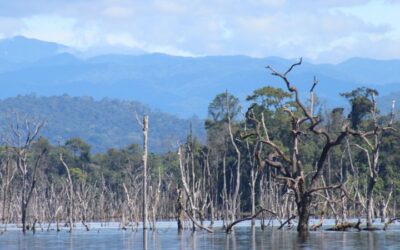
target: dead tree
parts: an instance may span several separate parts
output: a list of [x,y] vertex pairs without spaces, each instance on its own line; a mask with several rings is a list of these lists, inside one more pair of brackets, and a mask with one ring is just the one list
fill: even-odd
[[147,228],[147,167],[148,147],[148,117],[146,114],[143,119],[143,160],[142,158],[143,164],[143,229],[146,230]]
[[226,233],[230,233],[234,226],[242,222],[250,220],[254,220],[258,215],[264,212],[267,212],[275,216],[276,216],[276,213],[267,209],[263,208],[262,208],[257,212],[255,213],[250,216],[237,220],[228,225],[225,231]]
[[152,230],[156,230],[157,218],[157,213],[159,209],[160,200],[161,186],[162,182],[161,175],[161,170],[160,168],[158,169],[157,180],[156,187],[150,186],[151,203],[152,205],[151,212]]
[[392,126],[394,118],[394,102],[392,102],[391,118],[388,125],[379,125],[377,118],[377,110],[375,96],[377,94],[376,91],[371,90],[369,93],[371,100],[372,104],[371,109],[372,123],[372,127],[370,131],[364,132],[359,130],[350,132],[355,137],[361,138],[363,144],[355,143],[354,146],[362,150],[366,155],[368,167],[368,180],[366,197],[367,219],[367,229],[373,229],[372,224],[373,215],[374,207],[373,192],[374,188],[379,176],[379,166],[380,150],[382,142],[383,136],[386,131],[395,130]]
[[69,232],[72,232],[73,228],[73,221],[74,201],[74,191],[72,179],[70,173],[69,167],[68,166],[63,159],[63,157],[61,153],[60,152],[59,157],[60,161],[65,169],[65,170],[67,174],[67,179],[66,184],[67,182],[67,187],[68,205],[67,213],[68,215],[68,223],[70,228]]
[[178,233],[181,233],[183,229],[184,217],[184,208],[183,201],[182,192],[179,188],[177,191],[177,219]]
[[21,220],[23,233],[26,233],[26,222],[28,209],[31,198],[36,185],[37,177],[36,175],[41,159],[46,152],[44,149],[35,160],[29,159],[29,154],[32,146],[38,136],[41,129],[44,125],[44,122],[39,122],[31,121],[27,118],[25,118],[24,123],[20,123],[18,115],[16,115],[16,122],[10,126],[13,134],[13,148],[15,156],[17,168],[19,172],[21,180],[21,195],[20,199],[21,205]]
[[[255,131],[246,135],[247,136],[255,135],[258,140],[273,151],[268,157],[263,157],[258,153],[257,158],[261,167],[268,166],[277,170],[276,178],[285,182],[288,188],[294,192],[295,199],[299,219],[297,231],[302,232],[308,231],[308,223],[310,215],[310,211],[314,193],[326,189],[338,188],[340,186],[330,186],[324,187],[320,185],[321,177],[329,151],[334,147],[340,145],[343,140],[349,133],[349,129],[348,125],[344,125],[339,133],[335,135],[330,134],[323,129],[321,125],[321,118],[312,114],[312,110],[308,110],[302,101],[298,90],[289,80],[287,76],[293,68],[301,64],[302,60],[297,63],[293,64],[285,73],[279,73],[270,66],[266,67],[271,71],[272,75],[276,76],[282,80],[286,86],[287,90],[294,95],[295,107],[295,111],[287,107],[283,109],[289,116],[291,120],[291,144],[286,146],[290,147],[289,154],[285,152],[276,144],[270,139],[265,125],[252,114],[252,106],[245,116],[255,124]],[[317,137],[322,139],[323,143],[322,149],[317,160],[315,171],[306,176],[300,153],[301,139],[306,139],[301,137],[309,131]],[[317,83],[314,79],[314,84],[310,91],[312,94]],[[261,132],[261,127],[266,128]],[[311,177],[310,181],[305,179]],[[313,107],[313,103],[309,106]]]
[[93,195],[93,191],[92,193],[93,186],[85,182],[87,181],[85,179],[78,187],[76,192],[76,196],[78,199],[79,208],[81,216],[81,222],[84,227],[85,227],[86,231],[90,231],[90,228],[88,223],[87,225],[87,221],[89,206],[90,201],[94,198]]
[[1,166],[0,177],[2,181],[1,190],[2,188],[2,223],[4,226],[3,231],[4,233],[7,229],[7,225],[9,217],[9,213],[11,204],[11,184],[15,176],[17,169],[15,161],[12,160],[12,151],[11,153],[8,147],[6,147],[5,150],[5,159],[2,161]]
[[380,209],[381,221],[382,223],[385,222],[387,216],[388,206],[391,200],[393,191],[393,184],[390,192],[388,196],[386,202],[384,198],[380,201]]
[[140,122],[139,118],[136,116],[137,121],[142,128],[143,132],[143,151],[142,160],[143,170],[142,191],[143,192],[142,199],[142,216],[143,230],[146,230],[147,228],[148,213],[147,194],[148,185],[147,182],[148,179],[147,174],[148,169],[147,165],[148,157],[148,126],[149,118],[146,114],[143,117],[143,122]]
[[361,224],[361,220],[359,218],[358,222],[354,223],[346,222],[338,224],[331,228],[327,229],[327,231],[345,231],[351,228],[358,229],[356,230],[361,231],[360,224]]
[[181,177],[182,184],[187,200],[187,204],[189,205],[189,209],[187,209],[180,194],[180,190],[178,190],[178,196],[179,194],[178,201],[178,224],[182,225],[182,211],[184,211],[186,215],[192,222],[192,230],[194,231],[196,230],[196,226],[201,229],[205,230],[208,232],[212,233],[213,231],[197,222],[196,218],[196,214],[199,210],[195,203],[195,197],[198,193],[197,189],[191,190],[189,184],[190,179],[189,176],[189,168],[187,163],[185,164],[183,159],[185,151],[184,153],[181,146],[179,146],[178,151],[179,162],[179,166]]
[[238,146],[236,141],[235,141],[232,129],[232,124],[230,111],[229,106],[230,108],[228,96],[228,92],[226,92],[226,100],[227,104],[226,104],[228,111],[227,110],[228,125],[228,129],[230,140],[235,150],[236,156],[237,157],[236,162],[236,177],[234,191],[232,195],[232,199],[231,200],[232,202],[230,210],[231,216],[231,220],[232,222],[236,220],[237,215],[239,207],[238,206],[238,199],[240,187],[241,171],[240,173],[241,167],[241,153]]
[[[193,230],[195,230],[195,222],[196,215],[195,217],[195,212],[197,209],[194,202],[194,195],[195,195],[189,187],[189,183],[188,170],[184,163],[183,158],[182,146],[179,146],[178,151],[179,162],[179,166],[181,177],[183,188],[185,192],[189,206],[190,212],[190,218],[192,219],[193,225]],[[188,213],[184,206],[180,205],[186,213]],[[180,198],[179,201],[183,204],[182,200]]]

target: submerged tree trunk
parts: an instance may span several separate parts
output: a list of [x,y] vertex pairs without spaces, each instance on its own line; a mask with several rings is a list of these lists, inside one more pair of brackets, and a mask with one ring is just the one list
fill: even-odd
[[143,164],[143,214],[143,230],[147,230],[147,171],[148,143],[148,117],[146,114],[143,119],[143,160],[142,158]]
[[241,153],[237,144],[235,141],[232,129],[232,125],[231,116],[229,108],[229,102],[228,95],[226,92],[227,99],[226,99],[228,110],[227,114],[228,120],[228,129],[230,140],[235,150],[237,159],[236,166],[236,178],[234,192],[232,196],[231,212],[231,222],[235,221],[236,220],[239,206],[238,205],[238,200],[240,187],[241,171],[240,173],[241,167]]
[[310,214],[310,209],[312,197],[308,194],[305,194],[302,198],[297,204],[297,207],[299,220],[297,228],[297,231],[303,233],[308,231],[308,225]]
[[177,197],[178,195],[177,202],[177,222],[178,230],[179,234],[183,229],[184,213],[184,208],[182,203],[183,201],[182,192],[179,188],[177,191]]
[[373,213],[374,209],[373,194],[373,190],[376,182],[376,178],[373,177],[375,176],[370,176],[367,189],[367,229],[372,228]]
[[68,222],[70,227],[70,231],[68,232],[72,232],[73,228],[73,222],[74,198],[73,184],[69,169],[68,165],[65,162],[61,153],[60,152],[59,158],[66,171],[67,175],[67,183],[68,187],[66,188],[69,200],[68,203]]

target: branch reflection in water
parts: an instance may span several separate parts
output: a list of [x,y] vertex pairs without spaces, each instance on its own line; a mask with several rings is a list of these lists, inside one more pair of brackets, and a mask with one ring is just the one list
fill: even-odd
[[400,231],[400,226],[394,225],[387,231],[379,231],[369,232],[365,231],[341,232],[318,231],[309,233],[305,235],[300,235],[294,230],[279,230],[267,226],[264,231],[258,226],[236,226],[230,234],[226,234],[222,227],[214,227],[214,233],[200,231],[182,230],[181,235],[177,233],[176,227],[158,228],[154,230],[125,231],[117,229],[109,229],[101,228],[96,230],[86,231],[82,229],[75,230],[71,233],[51,231],[50,232],[38,230],[35,234],[28,233],[24,235],[18,230],[9,230],[0,236],[1,243],[0,248],[5,249],[39,249],[51,246],[55,249],[142,249],[148,250],[165,249],[181,250],[192,249],[215,249],[219,250],[232,249],[247,249],[252,250],[261,249],[349,249],[353,250],[362,249],[371,249],[394,248],[398,247],[398,235]]
[[361,249],[378,249],[381,247],[392,247],[397,246],[397,235],[400,230],[400,228],[390,231],[385,232],[381,231],[375,232],[326,232],[324,231],[310,232],[306,234],[299,234],[295,231],[281,230],[268,228],[263,230],[256,226],[251,226],[247,227],[236,227],[230,234],[226,234],[223,229],[215,229],[215,233],[211,234],[203,231],[198,231],[184,230],[178,235],[174,229],[151,231],[143,234],[143,249],[147,250],[164,249],[178,249],[182,250],[191,249],[218,249],[225,250],[248,249],[252,250],[261,249],[333,249],[350,249],[354,250]]

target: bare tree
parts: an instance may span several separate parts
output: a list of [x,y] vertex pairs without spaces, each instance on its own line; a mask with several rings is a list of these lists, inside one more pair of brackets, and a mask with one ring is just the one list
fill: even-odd
[[[195,198],[198,194],[198,188],[191,190],[189,184],[190,179],[189,174],[189,167],[186,159],[186,163],[184,163],[184,156],[185,152],[182,152],[182,146],[179,146],[178,151],[179,163],[179,167],[181,175],[181,179],[183,187],[187,199],[187,203],[189,206],[189,210],[184,205],[183,198],[179,189],[178,192],[178,230],[180,230],[179,225],[182,225],[182,211],[184,211],[186,215],[192,222],[192,230],[195,232],[196,226],[201,229],[205,230],[209,232],[214,232],[210,229],[205,227],[196,221],[196,214],[199,210],[195,203]],[[200,185],[195,185],[198,187]]]
[[26,233],[26,223],[28,207],[34,190],[36,185],[37,178],[36,174],[42,157],[45,153],[44,149],[37,158],[33,160],[29,160],[29,153],[33,144],[38,136],[41,129],[44,125],[44,122],[38,122],[25,118],[23,123],[20,122],[18,115],[16,115],[16,122],[10,126],[13,134],[13,148],[16,159],[16,163],[21,179],[21,198],[20,196],[21,204],[21,215],[22,231]]
[[[294,192],[295,199],[299,220],[297,228],[298,232],[304,232],[308,231],[308,224],[313,196],[315,192],[322,190],[341,187],[339,186],[320,186],[322,172],[325,166],[325,162],[329,152],[332,148],[340,144],[345,137],[349,134],[349,129],[347,125],[343,126],[341,132],[337,135],[330,134],[323,129],[321,125],[321,118],[312,114],[312,110],[308,110],[302,101],[298,90],[289,80],[287,76],[293,68],[301,64],[302,60],[294,64],[285,72],[281,74],[269,66],[267,67],[275,77],[282,79],[288,91],[294,95],[295,107],[295,111],[286,107],[284,110],[289,116],[291,120],[291,133],[292,141],[290,145],[286,145],[290,148],[289,154],[272,141],[268,135],[268,131],[261,131],[261,127],[267,127],[252,114],[251,109],[247,112],[247,118],[251,120],[256,124],[254,133],[250,133],[246,135],[256,135],[259,141],[270,148],[273,152],[267,157],[262,158],[259,154],[258,159],[260,166],[269,166],[277,170],[277,174],[276,178],[285,182],[288,188]],[[309,131],[322,140],[324,144],[316,163],[316,170],[306,175],[304,166],[301,160],[300,149],[301,145],[300,141],[306,138],[301,138],[301,137]],[[312,96],[317,81],[314,78],[314,84],[310,91]],[[311,176],[311,180],[306,180],[307,176]]]
[[59,157],[60,161],[65,169],[65,170],[67,174],[67,182],[66,180],[67,186],[67,193],[66,191],[68,198],[68,206],[67,210],[68,218],[68,223],[70,228],[69,232],[72,232],[73,228],[73,221],[74,201],[74,189],[72,179],[70,173],[69,167],[68,166],[63,159],[63,157],[61,153],[60,152]]
[[143,119],[143,155],[142,159],[143,165],[143,207],[142,205],[143,211],[143,230],[147,230],[147,216],[148,218],[147,211],[147,206],[148,208],[147,199],[147,168],[148,148],[148,119],[149,119],[147,115],[145,115]]
[[234,136],[232,130],[232,123],[231,118],[228,92],[226,92],[227,111],[228,127],[229,137],[232,144],[235,150],[236,156],[237,157],[236,162],[236,176],[234,192],[232,195],[232,200],[231,209],[230,214],[231,212],[231,220],[232,222],[236,220],[237,215],[239,207],[238,206],[238,199],[240,187],[241,169],[241,153],[237,144],[234,138]]
[[[380,152],[383,136],[385,132],[391,130],[395,130],[392,126],[394,118],[394,102],[392,102],[391,118],[388,125],[379,125],[377,118],[377,112],[375,95],[377,94],[376,91],[370,90],[367,92],[370,96],[372,104],[371,106],[372,126],[371,130],[364,132],[359,130],[350,132],[354,136],[362,139],[363,144],[355,143],[354,146],[362,150],[365,154],[367,159],[368,169],[368,180],[366,196],[367,220],[367,229],[372,229],[372,223],[374,207],[373,191],[379,176],[379,164]],[[384,207],[387,207],[386,203]]]
[[11,204],[11,184],[15,176],[17,169],[15,161],[12,160],[12,156],[10,151],[8,147],[6,147],[5,150],[5,156],[4,154],[5,159],[1,162],[1,166],[0,177],[2,181],[1,190],[2,188],[2,224],[4,225],[4,229],[2,230],[6,231],[7,230],[7,226],[9,215],[10,208]]

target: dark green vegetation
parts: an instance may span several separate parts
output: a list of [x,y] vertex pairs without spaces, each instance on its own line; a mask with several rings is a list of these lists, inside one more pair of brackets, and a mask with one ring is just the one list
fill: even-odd
[[93,152],[105,151],[110,148],[120,148],[133,143],[141,144],[141,129],[136,119],[137,116],[140,120],[143,114],[149,114],[152,118],[152,122],[150,125],[150,150],[153,152],[166,152],[176,147],[177,142],[184,140],[191,126],[195,135],[204,141],[205,135],[202,122],[198,119],[194,118],[188,119],[180,119],[175,116],[158,111],[154,111],[143,105],[137,102],[129,101],[122,101],[110,99],[104,99],[97,101],[89,97],[71,97],[67,95],[52,97],[39,97],[35,95],[28,95],[0,100],[0,132],[3,136],[9,132],[9,126],[15,119],[15,113],[19,114],[22,120],[27,113],[32,118],[45,121],[45,126],[41,134],[50,140],[53,144],[77,137],[81,138],[89,144]]
[[[366,228],[373,230],[373,219],[395,217],[399,202],[400,176],[399,161],[400,139],[399,122],[394,119],[394,110],[390,115],[380,114],[376,108],[376,98],[378,91],[367,88],[360,88],[341,94],[348,105],[348,113],[344,107],[329,109],[319,103],[314,95],[319,86],[315,80],[310,92],[310,101],[304,104],[295,86],[290,83],[287,75],[295,65],[283,75],[269,68],[273,74],[282,80],[282,88],[267,86],[256,90],[247,97],[249,109],[243,111],[239,99],[228,92],[218,94],[209,105],[205,127],[208,139],[204,144],[190,131],[177,149],[161,154],[150,154],[148,163],[149,171],[148,190],[149,220],[173,219],[193,221],[193,228],[204,228],[204,220],[223,219],[225,227],[246,215],[255,215],[246,217],[253,220],[256,214],[262,218],[277,218],[283,226],[295,218],[299,221],[297,231],[307,231],[310,217],[334,218],[341,229],[352,217],[368,219]],[[142,170],[142,146],[133,145],[120,149],[110,149],[103,153],[91,154],[91,146],[79,138],[70,138],[60,145],[52,144],[38,133],[47,131],[40,122],[10,119],[11,130],[3,132],[5,142],[1,150],[1,203],[3,223],[16,222],[25,217],[30,224],[71,220],[75,222],[81,221],[85,226],[87,221],[115,219],[121,221],[121,227],[133,226],[141,219]],[[164,119],[156,114],[150,114],[150,125]],[[65,124],[70,117],[63,112],[58,121]],[[102,109],[109,109],[113,101],[104,101],[106,105]],[[131,127],[137,122],[132,118]],[[185,127],[180,133],[187,133]],[[318,229],[317,224],[310,229]],[[112,126],[118,127],[118,122]],[[106,122],[114,123],[111,119]]]

